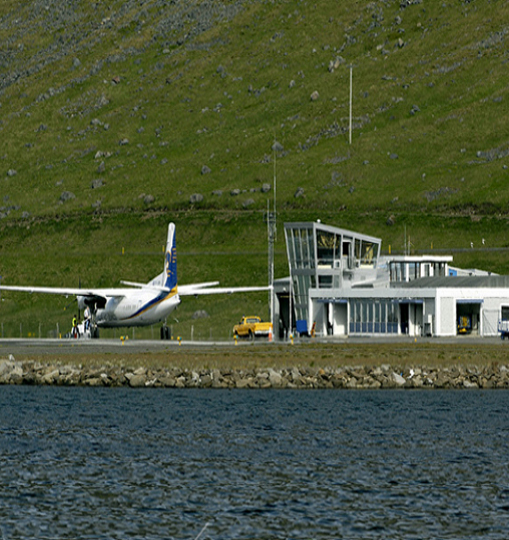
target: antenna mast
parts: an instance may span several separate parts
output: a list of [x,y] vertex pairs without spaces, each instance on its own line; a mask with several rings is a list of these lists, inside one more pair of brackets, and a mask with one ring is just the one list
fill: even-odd
[[351,146],[352,142],[352,93],[353,87],[352,89],[353,83],[353,67],[354,66],[350,65],[350,83],[349,104],[349,143]]

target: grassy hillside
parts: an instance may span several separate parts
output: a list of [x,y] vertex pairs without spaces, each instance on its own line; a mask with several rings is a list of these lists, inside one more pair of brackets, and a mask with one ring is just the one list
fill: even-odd
[[[162,0],[94,2],[54,0],[46,3],[35,0],[21,3],[6,1],[0,5],[0,139],[0,274],[5,283],[117,285],[119,279],[147,280],[160,272],[167,222],[177,222],[181,282],[221,278],[222,284],[264,284],[267,279],[267,247],[264,214],[273,201],[273,184],[277,176],[278,238],[276,248],[276,277],[287,273],[282,222],[313,219],[382,237],[385,250],[400,251],[407,235],[414,251],[453,250],[456,264],[509,273],[507,229],[509,186],[508,88],[507,84],[509,5],[501,1],[422,2],[415,0],[352,3],[295,1],[169,2]],[[215,332],[228,329],[245,310],[268,313],[264,294],[259,297],[190,300],[178,310],[178,332]],[[67,323],[66,302],[4,293],[0,318],[18,333],[43,321]],[[353,65],[353,132],[349,145],[349,65]],[[212,317],[193,321],[192,314],[204,308]]]

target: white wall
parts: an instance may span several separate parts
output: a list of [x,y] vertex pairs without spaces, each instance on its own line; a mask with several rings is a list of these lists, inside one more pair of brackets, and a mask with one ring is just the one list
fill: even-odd
[[498,336],[498,322],[501,316],[501,305],[509,305],[509,296],[505,296],[499,295],[500,296],[486,297],[481,308],[481,325],[482,335],[487,337],[490,336]]
[[428,331],[427,323],[430,322],[429,332],[430,332],[432,336],[436,335],[436,322],[435,309],[436,303],[435,299],[429,298],[424,299],[423,312],[423,331]]
[[441,297],[438,302],[439,307],[438,322],[435,335],[442,336],[453,336],[457,334],[456,311],[456,298],[452,297]]

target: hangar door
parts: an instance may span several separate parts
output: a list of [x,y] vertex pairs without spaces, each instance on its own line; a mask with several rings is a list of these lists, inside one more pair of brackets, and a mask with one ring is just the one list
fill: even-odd
[[457,300],[456,307],[456,313],[457,335],[480,335],[480,325],[482,300]]

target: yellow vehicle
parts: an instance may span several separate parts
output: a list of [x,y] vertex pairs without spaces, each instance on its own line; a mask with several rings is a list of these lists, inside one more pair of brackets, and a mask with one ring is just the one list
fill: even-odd
[[253,340],[257,337],[268,337],[271,332],[272,334],[272,323],[268,322],[263,322],[261,318],[257,316],[244,316],[238,324],[233,327],[233,334],[237,337],[245,337]]
[[470,334],[472,330],[471,316],[459,316],[458,319],[458,334]]

